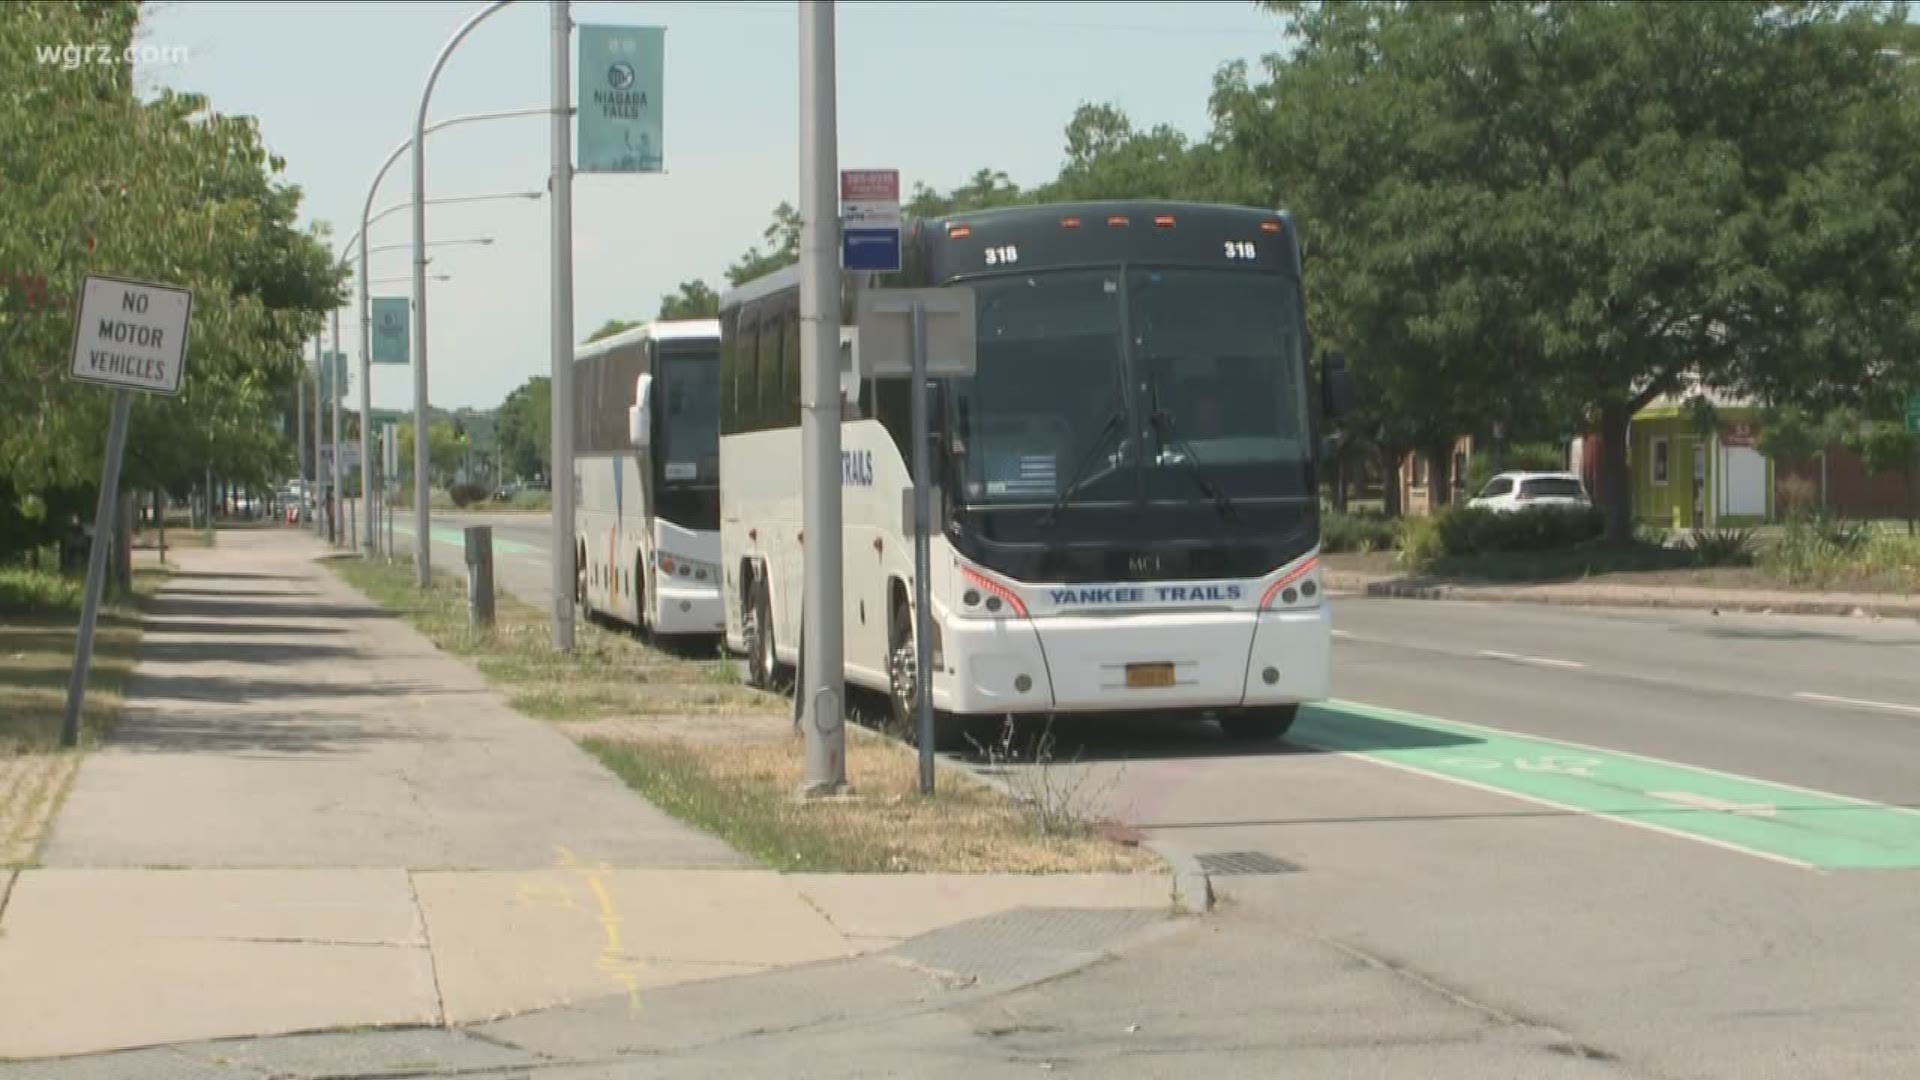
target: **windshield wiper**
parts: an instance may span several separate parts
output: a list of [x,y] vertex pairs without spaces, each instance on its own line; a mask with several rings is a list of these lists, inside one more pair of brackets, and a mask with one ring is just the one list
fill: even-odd
[[1076,466],[1067,486],[1055,502],[1038,520],[1041,527],[1050,527],[1073,496],[1086,486],[1112,472],[1085,475],[1111,441],[1115,433],[1121,430],[1127,421],[1126,412],[1123,406],[1112,411],[1096,442]]
[[1227,494],[1211,481],[1203,464],[1191,444],[1174,430],[1170,415],[1161,410],[1156,378],[1150,378],[1148,385],[1151,398],[1150,422],[1164,443],[1171,444],[1180,454],[1201,492],[1211,499],[1216,510],[1223,519],[1236,520],[1238,516],[1236,506]]

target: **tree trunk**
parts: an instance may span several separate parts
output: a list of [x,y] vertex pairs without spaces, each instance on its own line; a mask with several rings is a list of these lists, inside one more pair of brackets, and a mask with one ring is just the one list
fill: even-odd
[[1605,538],[1610,544],[1628,545],[1633,539],[1633,512],[1631,479],[1628,464],[1628,437],[1632,412],[1626,402],[1609,402],[1600,409],[1601,456],[1599,473],[1605,529]]
[[1385,515],[1390,519],[1399,519],[1404,513],[1402,502],[1402,461],[1404,456],[1392,450],[1383,451],[1384,466],[1382,470],[1384,478],[1383,507]]
[[163,493],[156,490],[152,495],[153,514],[156,530],[159,561],[164,565],[166,560],[165,517],[166,507]]
[[1451,503],[1453,481],[1452,480],[1453,445],[1449,443],[1435,449],[1429,453],[1429,506],[1435,512]]
[[1349,455],[1343,452],[1336,456],[1334,465],[1333,503],[1335,511],[1343,514],[1347,513],[1349,504],[1348,494],[1349,488]]
[[117,584],[122,596],[130,594],[132,587],[132,536],[137,504],[136,497],[130,493],[122,492],[119,497],[119,505],[114,516],[114,527],[111,539],[115,556]]

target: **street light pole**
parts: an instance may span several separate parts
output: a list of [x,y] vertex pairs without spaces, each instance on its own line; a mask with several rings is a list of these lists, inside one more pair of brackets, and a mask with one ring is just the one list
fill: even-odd
[[810,796],[841,794],[847,789],[845,758],[840,454],[842,409],[839,363],[840,297],[834,27],[833,0],[802,0],[800,7],[800,187],[803,221],[801,248],[803,534],[814,542],[804,545],[802,703],[806,745],[803,793]]
[[572,348],[573,328],[571,183],[572,179],[570,46],[572,25],[569,0],[551,0],[552,149],[551,158],[551,198],[552,290],[550,379],[551,401],[550,487],[552,494],[550,558],[553,644],[556,651],[567,652],[574,648],[574,502]]
[[431,571],[429,501],[428,363],[426,325],[426,269],[425,170],[424,143],[430,99],[437,78],[454,49],[478,24],[513,1],[495,0],[461,24],[438,54],[423,89],[418,106],[412,144],[413,174],[413,330],[415,456],[414,454],[415,552],[418,585],[423,588],[431,587]]
[[[348,539],[339,523],[344,509],[345,492],[342,480],[343,472],[339,458],[342,439],[340,405],[345,390],[336,383],[330,385],[332,420],[332,462],[330,472],[333,479],[333,513],[330,520],[330,536],[336,546]],[[333,354],[325,358],[332,376],[337,380],[344,372],[336,361],[336,356],[342,356],[339,323],[339,309],[336,305],[332,313],[332,330]]]
[[316,333],[314,340],[314,365],[316,389],[313,399],[313,419],[312,436],[314,483],[310,493],[313,499],[313,523],[316,537],[322,535],[325,529],[322,498],[324,487],[323,463],[320,455],[323,410],[324,382],[321,377],[324,373],[323,344],[321,334]]

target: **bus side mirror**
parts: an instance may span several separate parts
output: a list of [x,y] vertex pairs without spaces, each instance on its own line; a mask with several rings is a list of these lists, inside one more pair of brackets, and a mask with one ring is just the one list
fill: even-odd
[[1323,359],[1322,398],[1323,413],[1330,422],[1336,422],[1352,412],[1357,401],[1357,390],[1343,352],[1331,352]]
[[652,374],[643,374],[637,379],[635,404],[628,409],[630,443],[636,449],[645,449],[650,445],[651,427],[649,420]]

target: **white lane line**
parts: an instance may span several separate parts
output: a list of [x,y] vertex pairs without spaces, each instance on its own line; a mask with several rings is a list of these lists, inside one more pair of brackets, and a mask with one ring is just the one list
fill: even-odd
[[1354,637],[1351,631],[1337,629],[1333,629],[1330,634],[1335,638],[1339,638],[1350,639]]
[[1777,808],[1769,804],[1739,804],[1690,792],[1662,792],[1648,792],[1652,797],[1694,809],[1773,819],[1777,814]]
[[1522,655],[1494,650],[1479,650],[1479,656],[1511,662],[1565,669],[1582,669],[1587,666],[1582,662],[1553,658]]
[[1920,715],[1920,706],[1852,698],[1809,692],[1796,692],[1793,696],[1798,699],[1825,703],[1891,711],[1909,715]]

